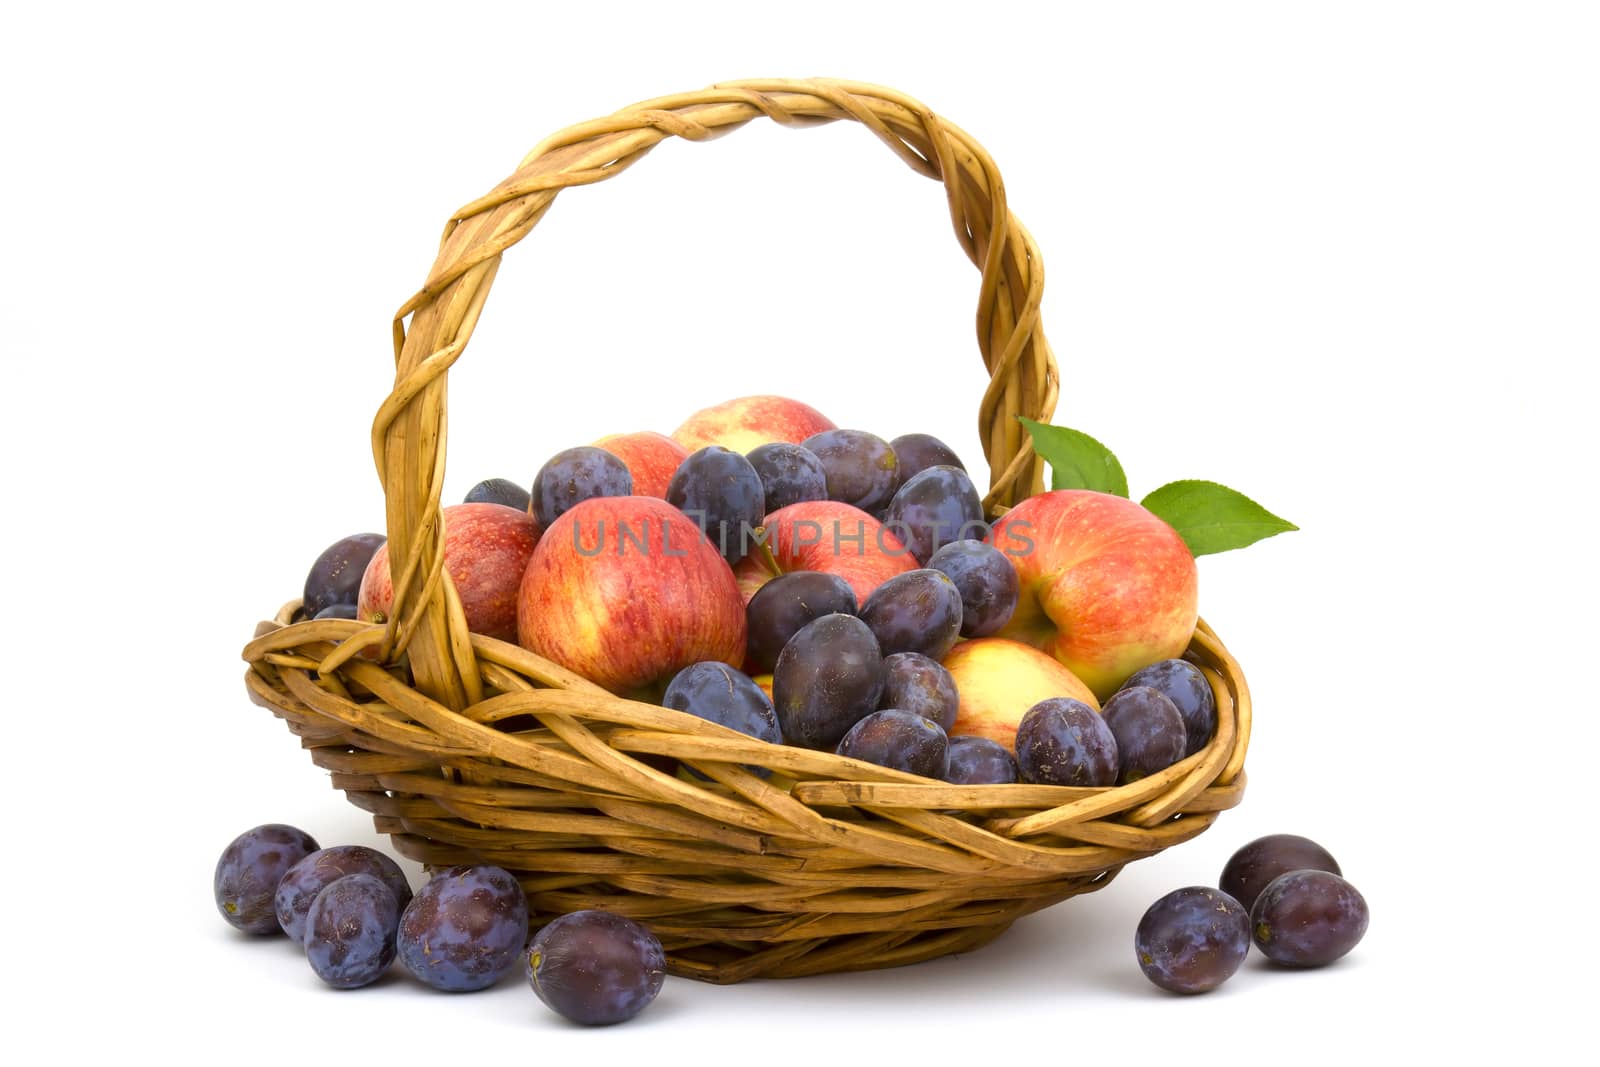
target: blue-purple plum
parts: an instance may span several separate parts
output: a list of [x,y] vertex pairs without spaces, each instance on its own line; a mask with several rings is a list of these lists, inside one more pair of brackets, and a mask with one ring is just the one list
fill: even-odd
[[772,671],[783,648],[805,625],[823,616],[835,613],[853,615],[859,610],[856,598],[849,584],[839,576],[818,571],[797,570],[773,578],[758,589],[747,605],[747,664],[759,673]]
[[857,759],[928,778],[943,780],[948,770],[948,739],[946,733],[936,722],[904,710],[886,709],[869,714],[854,725],[841,739],[836,750],[839,755]]
[[531,512],[531,497],[528,489],[508,479],[502,478],[492,478],[477,483],[467,493],[464,499],[464,503],[493,503],[509,507],[522,512]]
[[[685,712],[773,744],[783,744],[783,738],[773,706],[766,694],[748,675],[722,662],[708,661],[690,665],[677,673],[669,682],[662,700],[663,707]],[[764,768],[746,767],[764,778],[771,773]],[[698,777],[705,777],[690,769]]]
[[757,447],[747,454],[747,459],[760,478],[764,492],[766,514],[795,503],[828,499],[826,473],[820,460],[802,445],[786,442],[771,442]]
[[343,538],[324,550],[308,572],[303,591],[302,609],[306,617],[313,618],[331,606],[347,604],[355,606],[364,574],[373,556],[387,542],[384,534],[362,533]]
[[1125,689],[1143,686],[1155,689],[1167,696],[1178,710],[1185,724],[1187,738],[1185,755],[1193,755],[1209,742],[1217,727],[1217,713],[1214,693],[1204,674],[1193,664],[1181,659],[1167,659],[1135,671],[1120,688]]
[[526,897],[518,881],[505,870],[491,865],[457,866],[436,872],[415,896],[402,914],[397,940],[398,955],[408,970],[422,982],[442,991],[459,992],[480,990],[494,984],[515,966],[526,943],[529,919]]
[[730,564],[737,562],[754,547],[754,533],[761,525],[767,512],[762,481],[752,465],[743,455],[720,446],[709,446],[692,453],[682,461],[670,480],[665,499],[696,522],[707,539]]
[[264,824],[239,835],[223,851],[214,870],[214,898],[220,913],[229,924],[246,933],[259,935],[280,933],[273,896],[279,881],[295,863],[318,849],[318,843],[301,829],[283,824]]
[[1136,958],[1144,974],[1158,987],[1179,994],[1203,993],[1215,989],[1234,974],[1247,956],[1251,938],[1249,913],[1233,897],[1210,887],[1189,887],[1173,891],[1155,902],[1139,921],[1135,941]]
[[962,469],[949,466],[935,466],[923,470],[901,484],[884,513],[884,524],[903,540],[916,560],[925,566],[937,550],[947,545],[970,538],[984,530],[980,497],[970,478]]
[[406,877],[394,860],[379,851],[358,844],[320,849],[302,858],[284,874],[275,891],[274,902],[278,923],[289,937],[297,942],[303,939],[307,915],[314,901],[323,888],[344,877],[356,874],[369,874],[386,883],[402,910],[413,896]]
[[948,767],[945,780],[953,784],[971,785],[1016,783],[1019,779],[1018,765],[1011,752],[994,740],[970,735],[960,735],[948,738]]
[[900,483],[898,459],[892,447],[880,437],[863,431],[847,429],[835,429],[816,434],[801,443],[817,457],[824,468],[829,499],[851,505],[869,513],[875,513],[890,502]]
[[563,1017],[583,1025],[609,1025],[627,1021],[645,1009],[660,994],[666,971],[666,959],[660,940],[645,926],[624,916],[594,909],[572,912],[558,917],[538,931],[525,953],[525,975],[540,1000]]
[[305,919],[302,944],[313,971],[327,984],[341,990],[367,986],[383,975],[396,957],[396,936],[401,908],[388,884],[371,874],[352,874],[339,878],[322,888],[311,903]]
[[1327,850],[1308,838],[1291,834],[1274,834],[1255,839],[1240,848],[1230,857],[1219,879],[1220,888],[1240,902],[1248,910],[1252,908],[1261,891],[1279,876],[1297,870],[1319,870],[1342,875],[1339,864]]
[[861,617],[875,636],[884,655],[906,652],[914,652],[941,661],[955,644],[960,634],[963,608],[960,593],[948,576],[939,571],[923,568],[893,576],[882,583],[871,593],[861,610]]
[[942,546],[927,560],[926,567],[943,572],[952,580],[961,596],[963,608],[961,636],[971,638],[990,636],[1000,631],[1011,619],[1019,600],[1020,586],[1016,568],[1002,551],[981,541],[968,539]]
[[947,731],[953,726],[959,709],[959,695],[954,678],[941,664],[920,653],[907,652],[891,654],[884,659],[885,685],[879,704],[880,708],[897,708],[931,720]]
[[1117,741],[1107,723],[1092,707],[1076,699],[1057,697],[1041,701],[1030,708],[1018,725],[1015,741],[1017,763],[1022,780],[1033,784],[1096,787],[1108,786],[1116,783],[1119,766]]
[[940,439],[924,433],[913,433],[897,437],[888,442],[898,458],[902,485],[921,471],[934,466],[952,466],[965,471],[964,465],[954,451]]
[[559,516],[583,501],[594,498],[628,496],[633,494],[632,474],[626,464],[614,454],[596,446],[579,446],[558,452],[541,467],[533,481],[531,510],[541,528],[548,529]]
[[1119,763],[1118,784],[1127,784],[1157,773],[1184,758],[1187,742],[1187,733],[1183,720],[1176,707],[1165,695],[1149,686],[1118,690],[1103,706],[1102,715],[1116,740]]
[[1346,955],[1361,941],[1369,925],[1369,908],[1362,894],[1340,875],[1318,870],[1297,870],[1280,875],[1262,890],[1249,914],[1254,943],[1270,960],[1288,967],[1306,968],[1325,966]]
[[846,614],[830,614],[814,620],[801,628],[782,650],[773,672],[773,701],[786,744],[831,751],[850,728],[877,708],[885,680],[881,651],[872,632],[861,619]]

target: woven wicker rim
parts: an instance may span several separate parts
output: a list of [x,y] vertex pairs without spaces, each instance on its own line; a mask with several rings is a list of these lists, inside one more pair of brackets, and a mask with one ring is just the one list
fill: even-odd
[[[674,972],[717,981],[893,965],[978,946],[1027,912],[1104,885],[1123,864],[1197,835],[1242,795],[1251,703],[1239,666],[1203,621],[1189,649],[1218,696],[1219,730],[1206,748],[1154,776],[1117,789],[944,785],[828,753],[764,744],[689,715],[620,698],[529,651],[470,632],[443,563],[441,519],[447,372],[469,341],[503,253],[535,227],[560,190],[617,176],[667,136],[706,141],[761,116],[795,127],[849,118],[868,127],[915,171],[943,181],[958,242],[981,271],[976,337],[991,378],[978,415],[992,485],[984,503],[991,515],[1043,488],[1040,467],[1016,415],[1048,420],[1057,399],[1057,369],[1039,324],[1043,263],[1030,237],[1007,209],[1002,179],[986,151],[917,101],[887,89],[852,82],[759,80],[648,101],[546,138],[505,181],[452,216],[426,283],[395,315],[396,381],[373,424],[373,452],[384,487],[396,602],[385,627],[341,620],[301,621],[291,603],[244,649],[250,697],[286,720],[353,802],[370,810],[403,853],[430,863],[493,861],[518,872],[536,916],[601,906],[649,920],[663,939]],[[709,777],[701,784],[655,769],[647,758],[669,756]],[[744,768],[754,766],[781,776],[769,782]]]

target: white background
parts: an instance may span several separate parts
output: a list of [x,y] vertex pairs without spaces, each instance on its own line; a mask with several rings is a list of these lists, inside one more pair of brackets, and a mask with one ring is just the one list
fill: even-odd
[[[439,5],[343,11],[318,5],[12,7],[1,17],[4,454],[12,498],[5,524],[6,972],[29,991],[8,996],[18,1047],[146,1049],[177,1061],[280,1062],[359,1045],[376,1062],[581,1056],[596,1063],[800,1058],[1074,1062],[1260,1062],[1560,1044],[1593,971],[1592,882],[1576,872],[1594,833],[1580,789],[1595,768],[1594,359],[1600,352],[1600,84],[1594,8],[1579,4],[699,5],[543,5]],[[738,77],[817,75],[881,82],[918,96],[988,146],[1049,266],[1044,321],[1064,374],[1058,418],[1115,446],[1138,494],[1174,477],[1211,477],[1249,492],[1303,530],[1202,564],[1202,610],[1244,663],[1258,707],[1247,800],[1200,839],[1128,868],[1109,889],[1026,920],[983,952],[894,972],[715,988],[673,978],[645,1016],[611,1031],[578,1031],[547,1012],[517,977],[476,997],[433,995],[398,975],[363,993],[325,990],[287,942],[240,938],[215,915],[208,880],[225,842],[257,822],[290,821],[331,842],[382,843],[271,715],[245,701],[239,649],[334,538],[383,524],[368,427],[391,382],[389,317],[423,278],[450,211],[500,181],[544,135],[642,99]],[[566,192],[530,239],[507,255],[476,339],[451,376],[448,496],[495,474],[526,481],[552,451],[611,432],[672,429],[690,409],[748,392],[784,392],[822,407],[839,425],[940,434],[978,467],[975,407],[985,379],[972,336],[977,276],[952,239],[941,193],[853,124],[794,132],[759,122],[704,146],[670,142],[613,183]],[[1211,882],[1238,844],[1283,830],[1327,844],[1372,904],[1371,934],[1348,959],[1320,973],[1285,974],[1252,960],[1215,995],[1163,996],[1137,973],[1130,942],[1139,914],[1167,889]]]

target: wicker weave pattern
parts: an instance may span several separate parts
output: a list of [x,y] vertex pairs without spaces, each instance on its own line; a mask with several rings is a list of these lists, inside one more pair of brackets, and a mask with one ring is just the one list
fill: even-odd
[[[915,171],[944,181],[957,239],[981,272],[976,333],[991,379],[978,415],[992,483],[985,507],[997,511],[1042,488],[1041,471],[1015,415],[1048,419],[1057,398],[1057,369],[1038,322],[1043,266],[1031,238],[1007,210],[1000,175],[980,145],[915,101],[880,87],[830,81],[749,81],[651,101],[559,133],[538,146],[511,177],[452,217],[426,284],[395,316],[396,384],[373,423],[373,452],[385,490],[396,601],[386,628],[339,620],[298,621],[293,602],[244,649],[251,698],[285,719],[335,781],[409,857],[431,863],[490,861],[520,873],[537,920],[580,907],[604,907],[648,921],[663,939],[673,972],[720,982],[897,965],[982,945],[1021,915],[1107,883],[1122,864],[1197,835],[1242,795],[1251,708],[1239,667],[1203,622],[1190,649],[1219,698],[1219,733],[1207,748],[1154,777],[1117,789],[946,786],[829,754],[762,744],[689,715],[622,699],[523,649],[467,632],[459,601],[442,567],[440,508],[445,448],[446,372],[471,337],[502,253],[532,230],[562,188],[599,182],[620,173],[667,136],[706,140],[762,116],[793,126],[850,118],[867,126]],[[671,756],[713,779],[695,784],[652,768],[650,756]],[[775,772],[770,781],[747,771],[753,765]]]

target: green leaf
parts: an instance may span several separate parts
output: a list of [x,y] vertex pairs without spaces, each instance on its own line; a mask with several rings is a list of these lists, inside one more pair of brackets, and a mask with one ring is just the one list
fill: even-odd
[[1032,437],[1035,453],[1050,464],[1052,475],[1051,489],[1086,489],[1109,493],[1126,498],[1129,494],[1127,480],[1121,464],[1111,450],[1089,435],[1070,428],[1045,424],[1018,416]]
[[1273,514],[1243,494],[1217,483],[1203,480],[1179,480],[1158,488],[1144,498],[1141,504],[1172,526],[1181,536],[1195,556],[1238,549],[1283,532],[1298,530],[1297,526]]

